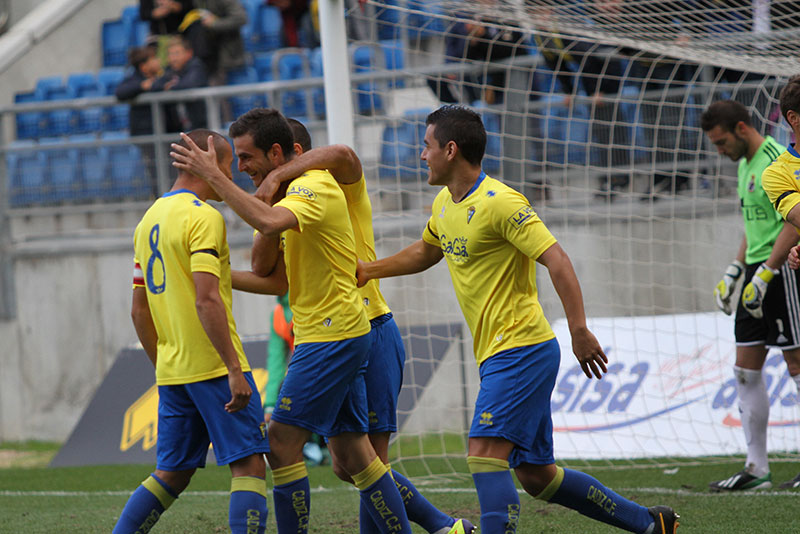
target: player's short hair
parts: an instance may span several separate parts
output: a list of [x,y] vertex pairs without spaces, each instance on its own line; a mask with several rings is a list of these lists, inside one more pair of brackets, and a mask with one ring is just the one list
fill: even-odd
[[483,123],[479,114],[465,107],[457,105],[445,105],[434,111],[427,116],[426,125],[435,125],[434,137],[441,147],[452,141],[458,146],[459,151],[467,162],[473,165],[480,165],[485,149],[487,136]]
[[229,137],[236,138],[248,134],[252,136],[254,145],[266,154],[275,143],[279,144],[285,157],[289,158],[294,152],[293,146],[294,138],[291,127],[285,117],[277,110],[270,108],[255,108],[242,115],[233,122],[229,128]]
[[293,134],[294,142],[300,144],[300,145],[304,152],[310,151],[312,148],[312,141],[309,132],[303,123],[296,119],[287,117],[286,119],[288,122]]
[[[215,150],[217,155],[217,162],[221,163],[222,159],[225,154],[225,147],[230,148],[230,143],[226,137],[210,129],[195,129],[186,134],[202,151],[208,151],[208,137],[212,135]],[[177,144],[186,148],[188,148],[186,141],[181,137]]]
[[788,79],[787,83],[780,92],[779,101],[781,112],[784,118],[788,121],[787,115],[789,111],[794,111],[800,114],[800,75],[795,75]]
[[743,122],[748,126],[752,126],[750,114],[744,105],[734,100],[720,100],[711,104],[701,116],[701,127],[703,131],[707,132],[719,125],[727,132],[733,132],[736,126],[739,122]]
[[137,70],[138,70],[140,66],[156,55],[156,51],[150,46],[142,46],[140,47],[132,47],[128,52],[128,61],[131,66]]

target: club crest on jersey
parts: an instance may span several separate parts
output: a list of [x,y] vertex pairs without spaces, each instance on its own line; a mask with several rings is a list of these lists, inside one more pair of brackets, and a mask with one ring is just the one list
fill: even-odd
[[369,298],[365,298],[364,297],[363,302],[365,306],[369,306],[370,303]]
[[286,196],[299,196],[308,200],[312,200],[312,201],[316,199],[316,195],[314,191],[302,185],[297,185],[293,184],[290,188],[286,194]]
[[474,206],[470,206],[468,209],[467,216],[467,224],[469,224],[472,218],[476,211]]
[[755,175],[751,173],[751,176],[747,186],[747,191],[752,194],[755,190]]
[[325,318],[323,322],[324,326],[328,327],[331,326],[332,322],[331,318]]
[[445,213],[445,206],[442,206],[441,213],[440,211],[439,217],[442,218],[444,217]]
[[507,220],[516,228],[519,228],[533,218],[534,212],[530,205],[522,207]]

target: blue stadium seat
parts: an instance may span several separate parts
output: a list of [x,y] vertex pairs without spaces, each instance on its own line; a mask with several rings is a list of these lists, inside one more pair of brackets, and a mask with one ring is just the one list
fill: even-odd
[[[379,40],[396,39],[402,39],[399,22],[400,20],[400,11],[389,7],[376,6],[376,20]],[[387,6],[398,6],[401,0],[385,0],[384,3]]]
[[256,70],[258,81],[263,82],[273,80],[273,68],[274,52],[258,52],[253,55],[253,66]]
[[[103,96],[103,91],[97,81],[95,74],[90,72],[76,73],[70,75],[67,80],[67,87],[71,98],[86,98]],[[98,132],[102,127],[104,112],[102,107],[93,107],[76,111],[76,123],[73,128],[75,132],[80,133]]]
[[82,188],[78,178],[78,166],[77,150],[63,147],[64,140],[60,138],[42,138],[39,143],[46,162],[46,184],[48,185],[45,202],[49,204],[54,203],[74,202],[79,198],[79,194]]
[[9,143],[5,157],[7,168],[8,184],[9,206],[15,208],[30,206],[36,203],[41,197],[45,188],[46,162],[43,154],[38,150],[38,146],[33,140],[19,140]]
[[[42,116],[41,112],[25,112],[16,114],[16,135],[17,139],[33,139],[40,136]],[[31,92],[19,93],[14,94],[14,102],[19,103],[36,102],[38,99],[35,92]]]
[[416,11],[407,14],[407,24],[408,28],[407,32],[409,41],[415,41],[419,39],[426,39],[443,32],[444,26],[441,19],[433,16],[439,12],[438,8],[431,6],[429,3],[422,0],[407,0],[407,9]]
[[101,33],[102,41],[103,66],[122,66],[126,64],[126,58],[131,39],[130,32],[130,28],[122,19],[103,22]]
[[[131,144],[114,144],[101,147],[101,152],[108,162],[108,172],[110,183],[107,195],[112,198],[120,198],[143,199],[148,198],[150,194],[149,181],[142,160],[141,150],[138,146]],[[130,138],[126,132],[104,132],[101,136],[101,141],[116,141]]]
[[91,134],[69,136],[68,141],[75,143],[94,143],[94,146],[78,147],[73,149],[76,153],[79,179],[81,187],[78,197],[79,200],[100,200],[109,198],[108,192],[110,191],[108,163],[104,153],[97,145],[97,136]]
[[[267,106],[266,99],[263,95],[255,94],[247,95],[230,97],[229,101],[232,109],[233,115],[237,117],[254,108]],[[258,82],[258,76],[254,67],[244,67],[244,68],[229,72],[227,81],[229,85],[238,85]]]
[[128,5],[130,6],[125,6],[122,10],[120,19],[127,24],[130,25],[140,21],[140,9],[138,5]]
[[242,0],[242,4],[247,13],[248,21],[241,29],[241,35],[245,45],[245,49],[248,53],[252,53],[256,51],[258,44],[259,11],[259,7],[263,2],[260,0]]
[[147,44],[150,33],[150,25],[148,21],[136,20],[131,27],[130,46],[135,46],[139,47]]
[[[127,129],[129,125],[129,112],[130,106],[127,104],[119,104],[103,109],[102,129],[106,131],[117,131]],[[116,67],[106,67],[99,70],[97,74],[97,83],[103,95],[114,95],[116,87],[123,80],[125,73],[124,68]]]
[[501,120],[500,114],[487,108],[483,102],[479,101],[476,106],[476,111],[480,113],[483,121],[487,136],[487,141],[482,164],[483,170],[490,174],[496,173],[501,169],[502,151],[502,143]]
[[[630,160],[633,161],[646,157],[647,153],[647,141],[644,127],[641,123],[642,113],[641,107],[638,101],[636,103],[622,101],[619,105],[620,112],[625,122],[630,125],[629,130],[629,134],[630,145],[632,152]],[[622,88],[621,95],[624,97],[637,97],[639,93],[639,88],[634,86],[627,86]]]
[[[383,109],[383,103],[378,86],[377,82],[363,82],[358,84],[356,89],[357,99],[357,112],[363,114],[372,114],[381,112]],[[360,73],[378,70],[379,66],[376,49],[372,46],[368,45],[359,45],[351,48],[351,62],[354,73]]]
[[430,113],[431,109],[413,109],[405,111],[403,120],[395,124],[387,125],[382,134],[381,154],[379,168],[379,177],[384,178],[398,178],[402,180],[413,180],[419,176],[421,167],[420,160],[425,130],[425,118]]
[[[52,136],[65,135],[71,132],[76,122],[76,115],[72,109],[58,109],[50,111],[43,112],[43,136]],[[70,91],[59,76],[40,78],[36,83],[35,92],[38,100],[44,101],[67,100],[72,98]]]
[[[386,39],[379,42],[381,48],[384,56],[384,63],[387,70],[401,70],[405,68],[405,50],[402,41],[394,39]],[[404,80],[401,77],[390,81],[390,87],[397,88],[401,88],[405,86]]]
[[[287,80],[303,79],[309,76],[309,68],[307,55],[305,49],[295,48],[286,48],[275,53],[275,64],[274,68],[278,71],[276,79]],[[281,98],[281,110],[284,115],[296,118],[307,117],[309,112],[306,100],[306,91],[302,90],[283,91]]]
[[283,38],[282,34],[283,22],[280,11],[277,7],[267,5],[262,2],[258,8],[257,21],[257,25],[254,30],[256,38],[255,51],[266,51],[277,50],[283,46]]
[[[324,76],[323,67],[322,52],[321,47],[317,47],[310,50],[309,55],[310,76],[320,78]],[[321,86],[316,88],[312,89],[311,95],[312,97],[314,114],[318,117],[323,118],[326,114],[324,87]]]

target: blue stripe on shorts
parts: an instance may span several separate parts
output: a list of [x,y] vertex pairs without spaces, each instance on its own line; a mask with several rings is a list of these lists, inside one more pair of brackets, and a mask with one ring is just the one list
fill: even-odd
[[552,435],[553,430],[550,407],[551,394],[554,387],[561,356],[556,338],[542,343],[511,349],[494,354],[482,363],[480,370],[481,383],[469,437],[499,437],[515,443],[515,447],[508,460],[512,468],[522,463],[544,465],[554,463]]

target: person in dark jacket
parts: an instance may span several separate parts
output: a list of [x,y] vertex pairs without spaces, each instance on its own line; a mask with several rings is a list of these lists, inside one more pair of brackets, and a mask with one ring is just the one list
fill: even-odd
[[208,75],[208,85],[216,86],[226,84],[228,72],[243,67],[246,62],[244,43],[240,33],[241,28],[248,22],[247,12],[239,0],[193,0],[194,9],[189,12],[180,25],[179,30],[192,44],[196,56],[202,60],[206,67]]
[[177,34],[179,25],[193,6],[192,0],[140,0],[139,4],[140,8],[139,13],[141,20],[149,22],[151,35],[156,36]]
[[[152,46],[130,48],[128,57],[132,72],[120,82],[115,91],[116,98],[121,101],[131,100],[143,93],[151,91],[154,82],[162,73],[162,67],[156,56],[156,51]],[[152,134],[153,130],[150,104],[131,104],[130,117],[130,132],[131,136]]]
[[[153,82],[152,91],[174,91],[208,86],[208,80],[206,69],[202,62],[194,56],[192,48],[188,41],[180,37],[175,37],[170,42],[168,49],[168,67],[162,76]],[[165,105],[166,127],[168,132],[188,131],[206,126],[205,102],[196,100]]]

